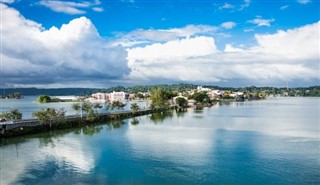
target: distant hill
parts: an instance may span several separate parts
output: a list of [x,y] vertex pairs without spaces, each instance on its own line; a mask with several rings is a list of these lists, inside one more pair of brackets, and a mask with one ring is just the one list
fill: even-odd
[[[61,88],[49,89],[27,88],[16,88],[0,89],[0,96],[8,95],[16,92],[20,92],[23,96],[30,95],[48,95],[52,96],[73,95],[89,95],[96,92],[105,92],[107,93],[115,91],[117,92],[121,91],[129,93],[145,92],[149,91],[154,88],[161,88],[166,90],[175,91],[186,91],[197,88],[198,85],[190,84],[164,84],[160,85],[147,85],[141,86],[141,85],[129,87],[117,86],[105,89],[101,88]],[[303,87],[287,88],[265,87],[259,87],[253,86],[238,88],[228,87],[210,86],[204,85],[203,87],[214,89],[225,90],[230,91],[253,92],[258,92],[263,91],[269,94],[277,94],[291,96],[307,96],[320,97],[320,86]]]

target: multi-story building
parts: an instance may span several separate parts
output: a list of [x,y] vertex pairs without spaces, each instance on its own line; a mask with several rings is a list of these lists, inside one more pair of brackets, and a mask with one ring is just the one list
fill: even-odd
[[91,95],[94,100],[101,101],[110,101],[110,94],[108,93],[96,93]]
[[109,94],[110,96],[109,95],[110,99],[110,102],[117,101],[124,102],[126,98],[126,93],[124,92],[113,92]]
[[106,102],[107,101],[111,102],[116,101],[124,102],[126,99],[126,93],[124,92],[113,92],[111,93],[96,93],[91,95],[93,101],[102,101]]

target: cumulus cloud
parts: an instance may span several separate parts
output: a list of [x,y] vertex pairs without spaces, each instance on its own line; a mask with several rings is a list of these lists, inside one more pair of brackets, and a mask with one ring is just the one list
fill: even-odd
[[93,10],[98,12],[102,12],[103,10],[103,8],[99,7],[93,7],[102,3],[98,0],[97,0],[93,2],[86,1],[80,2],[62,1],[56,0],[41,0],[39,3],[39,5],[41,5],[51,9],[52,11],[75,15],[73,14],[85,14],[86,12],[85,8],[86,9],[92,7]]
[[236,25],[236,23],[231,21],[227,21],[229,22],[225,22],[220,25],[222,28],[227,29],[231,29],[235,27]]
[[[73,20],[59,28],[53,27],[47,30],[43,28],[40,24],[25,18],[16,10],[5,5],[1,4],[2,8],[2,25],[1,29],[2,35],[2,49],[1,53],[2,61],[2,67],[1,71],[3,80],[5,86],[20,85],[54,84],[59,83],[72,84],[73,82],[78,83],[82,81],[91,81],[92,83],[104,81],[111,79],[117,79],[130,72],[126,62],[127,52],[121,46],[113,47],[107,41],[100,37],[95,27],[89,19],[82,17]],[[74,83],[73,86],[78,86]]]
[[237,80],[249,82],[255,82],[252,84],[257,84],[265,82],[272,84],[276,82],[295,80],[304,81],[319,79],[319,62],[318,48],[319,35],[318,33],[320,22],[295,29],[284,31],[279,31],[274,34],[256,35],[257,45],[251,48],[245,49],[234,47],[230,44],[226,45],[225,51],[221,51],[217,49],[213,38],[208,36],[178,39],[164,43],[157,43],[142,47],[133,48],[128,50],[128,65],[132,70],[129,76],[130,79],[138,79],[142,81],[165,81],[170,82],[174,81],[203,82],[221,82],[226,83]]
[[247,21],[250,23],[255,24],[258,26],[265,26],[270,27],[270,23],[275,21],[276,20],[272,18],[270,19],[264,19],[258,16],[254,19],[252,20]]

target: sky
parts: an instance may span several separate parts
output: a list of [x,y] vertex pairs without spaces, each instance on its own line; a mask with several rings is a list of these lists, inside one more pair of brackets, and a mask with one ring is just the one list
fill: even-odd
[[0,0],[1,32],[1,45],[0,86],[5,88],[14,87],[33,87],[46,88],[69,87],[94,87],[101,88],[119,85],[128,86],[154,84],[188,83],[229,87],[262,86],[290,87],[320,85],[320,39],[320,0],[216,0],[85,0],[81,1],[39,0]]

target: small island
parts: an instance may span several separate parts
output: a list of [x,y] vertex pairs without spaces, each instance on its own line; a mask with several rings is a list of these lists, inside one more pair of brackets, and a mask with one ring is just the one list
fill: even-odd
[[19,92],[15,92],[7,95],[4,95],[0,96],[0,99],[22,99],[23,97],[21,93]]

